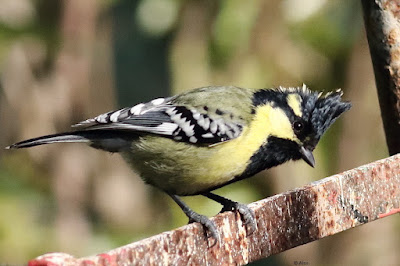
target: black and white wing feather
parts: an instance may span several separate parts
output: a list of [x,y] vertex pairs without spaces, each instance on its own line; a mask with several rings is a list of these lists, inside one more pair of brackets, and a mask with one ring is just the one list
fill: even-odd
[[81,130],[94,130],[98,129],[115,130],[128,130],[164,135],[170,135],[173,131],[177,129],[177,126],[171,122],[169,117],[165,112],[171,105],[170,100],[173,98],[159,98],[147,103],[142,103],[129,108],[128,107],[102,114],[94,118],[83,121],[73,126],[74,127]]
[[173,139],[177,141],[188,142],[196,144],[215,144],[229,140],[238,137],[242,131],[243,125],[235,121],[228,121],[221,116],[216,115],[212,116],[195,108],[190,108],[180,105],[175,105],[173,102],[174,97],[168,98],[159,98],[147,103],[142,103],[129,108],[124,108],[106,113],[79,123],[73,126],[80,130],[115,130],[134,131],[140,133],[147,133],[159,135]]

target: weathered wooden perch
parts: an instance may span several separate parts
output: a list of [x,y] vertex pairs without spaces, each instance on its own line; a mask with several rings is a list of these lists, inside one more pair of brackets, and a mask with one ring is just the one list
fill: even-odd
[[81,258],[75,258],[67,254],[59,253],[47,254],[30,261],[29,265],[139,265],[212,265],[245,264],[336,233],[400,212],[400,154],[382,160],[359,167],[312,183],[303,187],[267,198],[249,205],[255,212],[258,226],[258,230],[250,236],[248,236],[239,216],[231,212],[220,214],[213,218],[221,235],[222,243],[209,248],[201,226],[197,224],[192,224],[139,241],[96,256]]

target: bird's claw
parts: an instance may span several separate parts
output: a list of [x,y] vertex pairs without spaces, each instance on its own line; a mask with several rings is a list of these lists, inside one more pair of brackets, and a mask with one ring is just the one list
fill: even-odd
[[216,226],[214,222],[213,222],[206,216],[193,212],[191,216],[190,218],[189,216],[189,223],[197,222],[201,224],[205,229],[205,233],[208,239],[209,237],[215,241],[211,242],[210,247],[213,247],[216,243],[220,242],[220,237]]
[[255,214],[253,210],[246,205],[238,202],[232,201],[228,201],[223,207],[221,211],[221,213],[227,211],[238,211],[246,227],[248,235],[250,235],[257,230],[257,224],[255,218]]

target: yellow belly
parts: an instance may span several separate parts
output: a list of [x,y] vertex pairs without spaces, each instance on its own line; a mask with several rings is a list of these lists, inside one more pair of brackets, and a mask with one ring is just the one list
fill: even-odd
[[212,147],[196,147],[190,144],[182,143],[177,143],[170,139],[155,137],[146,137],[132,147],[133,154],[125,154],[124,157],[138,173],[144,181],[169,193],[180,195],[192,195],[202,191],[208,190],[214,187],[220,186],[228,182],[236,176],[242,173],[247,165],[246,160],[244,163],[226,155],[220,159],[216,159],[221,156],[222,149],[224,145],[219,145]]

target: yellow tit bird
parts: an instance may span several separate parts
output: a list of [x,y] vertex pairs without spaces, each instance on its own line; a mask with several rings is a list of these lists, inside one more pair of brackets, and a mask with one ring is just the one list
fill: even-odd
[[323,134],[342,113],[350,109],[351,104],[341,100],[341,90],[324,94],[310,91],[305,85],[297,88],[246,89],[232,86],[210,87],[199,88],[168,98],[158,98],[148,102],[106,113],[74,125],[76,131],[44,136],[23,141],[7,147],[8,149],[29,147],[60,142],[84,142],[92,147],[110,152],[119,152],[145,182],[156,187],[165,192],[176,202],[188,217],[190,222],[199,222],[207,229],[215,239],[219,239],[216,227],[208,218],[193,211],[178,196],[203,195],[223,205],[222,211],[234,210],[240,213],[244,223],[250,227],[251,233],[257,228],[253,212],[245,205],[214,194],[210,191],[252,176],[263,170],[279,165],[289,160],[303,160],[314,168],[315,161],[312,152]]

